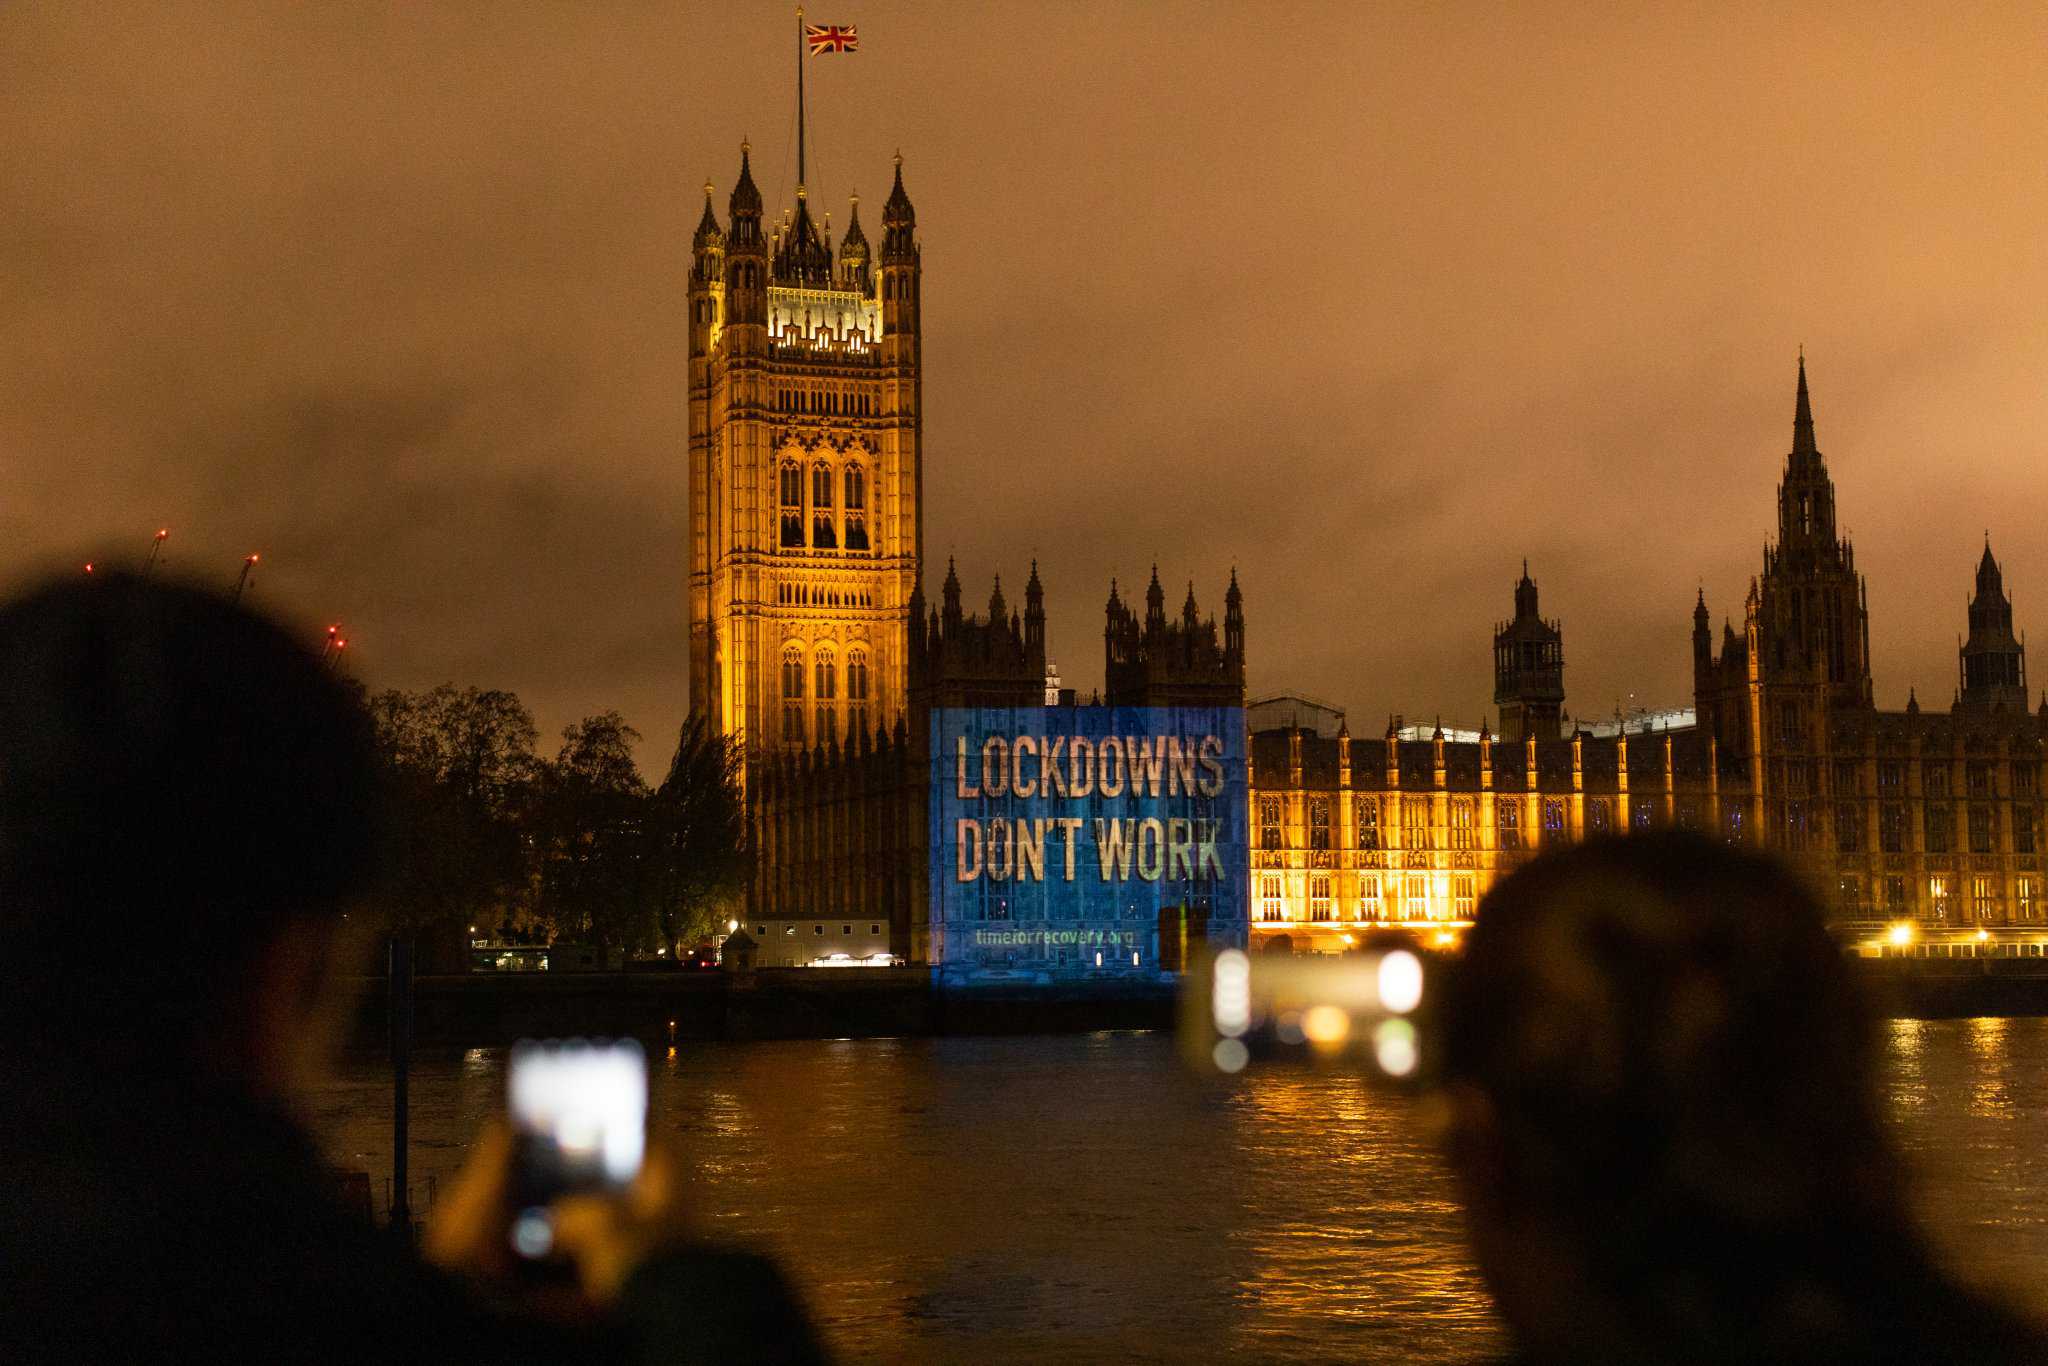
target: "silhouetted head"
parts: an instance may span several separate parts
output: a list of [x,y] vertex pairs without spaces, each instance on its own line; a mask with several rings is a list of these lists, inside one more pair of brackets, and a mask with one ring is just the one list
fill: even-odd
[[1599,841],[1544,856],[1500,882],[1483,903],[1447,989],[1441,1053],[1449,1152],[1466,1200],[1476,1255],[1523,1350],[1539,1359],[1668,1361],[1827,1359],[1870,1349],[1879,1322],[1940,1294],[1904,1209],[1902,1181],[1876,1112],[1871,1019],[1813,896],[1777,863],[1676,832]]
[[347,689],[281,628],[205,590],[105,571],[43,586],[0,606],[0,934],[7,982],[0,994],[0,1048],[121,1065],[178,1069],[198,1059],[228,1071],[262,1070],[260,1052],[281,1042],[255,1036],[292,1027],[285,995],[317,985],[335,929],[370,872],[375,768],[367,719]]

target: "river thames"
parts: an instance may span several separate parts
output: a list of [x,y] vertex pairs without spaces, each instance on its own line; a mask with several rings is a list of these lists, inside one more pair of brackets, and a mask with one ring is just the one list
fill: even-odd
[[[1200,1083],[1180,1069],[1168,1035],[1107,1032],[1090,1036],[690,1044],[656,1059],[651,1127],[674,1137],[697,1180],[697,1221],[707,1234],[769,1249],[791,1270],[841,1361],[1466,1361],[1502,1345],[1485,1294],[1464,1254],[1448,1181],[1414,1127],[1408,1103],[1336,1072],[1254,1069],[1229,1085]],[[1885,1022],[1884,1107],[1917,1171],[1917,1199],[1957,1267],[2037,1313],[2048,1313],[2048,1173],[2048,1019]],[[489,1050],[421,1057],[413,1074],[414,1200],[457,1168],[478,1125],[501,1106],[505,1053]],[[334,1162],[370,1172],[381,1195],[390,1168],[389,1069],[360,1059],[312,1098],[314,1119]]]

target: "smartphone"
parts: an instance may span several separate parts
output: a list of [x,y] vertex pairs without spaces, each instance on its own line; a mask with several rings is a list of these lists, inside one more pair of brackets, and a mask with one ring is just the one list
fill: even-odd
[[554,1250],[553,1202],[566,1194],[622,1190],[638,1176],[644,1155],[648,1086],[645,1053],[634,1040],[566,1040],[522,1041],[511,1052],[507,1083],[509,1117],[514,1136],[511,1243],[516,1254],[534,1260],[547,1258]]
[[1199,1072],[1232,1075],[1257,1062],[1291,1059],[1353,1066],[1369,1077],[1406,1085],[1420,1081],[1430,1060],[1426,1010],[1433,973],[1428,956],[1409,946],[1395,945],[1332,957],[1255,954],[1232,948],[1207,955],[1187,977],[1178,1032],[1184,1059]]

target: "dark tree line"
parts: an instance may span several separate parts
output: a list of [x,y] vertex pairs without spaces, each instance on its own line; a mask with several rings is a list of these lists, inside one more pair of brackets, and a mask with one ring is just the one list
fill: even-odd
[[471,934],[539,945],[558,940],[636,951],[685,949],[713,935],[737,907],[750,862],[740,795],[738,746],[693,717],[683,726],[665,777],[650,788],[632,758],[639,734],[612,710],[567,726],[553,758],[537,754],[538,732],[531,715],[512,692],[443,686],[422,692],[387,691],[366,698],[383,758],[391,810],[390,875],[382,907],[394,930],[415,936],[429,965],[442,970],[459,968]]

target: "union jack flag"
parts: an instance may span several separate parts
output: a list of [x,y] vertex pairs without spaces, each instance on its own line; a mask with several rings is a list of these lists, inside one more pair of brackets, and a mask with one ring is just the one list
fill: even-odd
[[811,55],[822,55],[837,52],[852,52],[858,49],[856,26],[826,26],[806,25],[806,37]]

